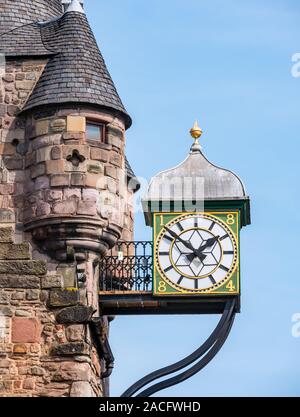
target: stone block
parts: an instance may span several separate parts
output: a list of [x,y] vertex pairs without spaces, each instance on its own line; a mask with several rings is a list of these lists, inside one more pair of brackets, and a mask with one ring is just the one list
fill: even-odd
[[63,192],[60,190],[48,190],[46,193],[46,200],[52,202],[52,201],[61,200],[63,196]]
[[74,198],[79,200],[80,198],[81,200],[81,189],[77,188],[68,188],[64,190],[64,198],[65,200]]
[[39,120],[36,122],[36,126],[35,128],[36,132],[36,136],[40,136],[47,135],[49,131],[49,120]]
[[51,153],[51,159],[56,160],[61,159],[62,157],[62,150],[60,146],[54,146],[53,148],[52,146]]
[[66,120],[61,118],[57,119],[55,119],[51,121],[51,125],[50,125],[53,132],[61,132],[65,130],[66,126]]
[[66,328],[66,336],[68,340],[68,341],[73,342],[80,341],[83,339],[84,335],[84,326],[82,325],[71,325]]
[[15,215],[13,211],[12,210],[4,209],[0,209],[0,223],[14,223],[15,221]]
[[57,372],[53,375],[52,380],[55,381],[90,381],[91,377],[91,368],[89,364],[87,363],[76,363],[72,361],[73,362],[62,362],[60,367]]
[[94,216],[97,214],[97,210],[96,205],[94,202],[86,201],[80,201],[78,204],[77,212],[79,215],[83,215]]
[[74,200],[67,200],[59,202],[58,202],[53,205],[53,213],[56,214],[72,215],[76,213],[77,207],[77,202]]
[[40,324],[36,318],[13,317],[12,320],[12,343],[36,343],[40,341],[40,337],[41,333]]
[[8,105],[7,108],[7,114],[12,117],[16,116],[19,110],[19,107],[15,105]]
[[92,147],[91,148],[91,158],[92,160],[96,160],[102,162],[108,162],[109,158],[109,152],[100,148]]
[[90,321],[94,311],[93,307],[79,306],[75,306],[77,307],[69,307],[62,310],[58,313],[56,317],[56,321],[61,324],[85,324],[89,322]]
[[23,275],[45,275],[47,272],[46,263],[43,261],[38,260],[34,261],[0,261],[0,274]]
[[9,83],[13,82],[14,80],[14,75],[12,74],[5,74],[2,78],[3,81]]
[[1,143],[0,146],[0,155],[14,155],[16,151],[14,146],[12,144],[8,143]]
[[36,216],[40,217],[44,216],[48,216],[51,212],[51,208],[50,204],[42,202],[43,203],[39,203],[36,210]]
[[38,376],[43,376],[45,374],[45,370],[42,367],[38,366],[33,366],[31,369],[31,375]]
[[36,78],[36,76],[34,72],[30,72],[26,73],[26,77],[25,75],[26,80],[35,80]]
[[63,160],[49,160],[47,161],[46,162],[46,173],[49,174],[59,174],[64,172],[65,168],[65,161]]
[[79,301],[79,291],[76,289],[69,289],[61,290],[51,289],[50,293],[49,304],[52,307],[57,307],[72,306],[76,305]]
[[82,132],[78,133],[74,132],[64,132],[62,136],[65,142],[66,141],[71,141],[80,142],[84,140],[84,133]]
[[46,275],[48,276],[43,277],[41,281],[41,287],[44,289],[58,288],[62,288],[63,286],[63,284],[62,277],[58,275]]
[[110,166],[106,166],[105,169],[105,175],[113,178],[116,179],[118,178],[117,169],[114,167]]
[[34,187],[36,191],[42,190],[43,189],[48,189],[50,185],[50,182],[49,177],[45,176],[41,176],[41,177],[36,178]]
[[63,285],[66,288],[73,288],[76,284],[76,267],[64,266],[59,266],[56,271],[58,275],[62,275]]
[[107,143],[110,144],[115,147],[119,149],[121,149],[123,144],[122,140],[117,137],[111,135],[107,135]]
[[46,172],[46,167],[45,163],[40,163],[36,165],[34,165],[32,166],[30,172],[32,180],[33,179],[38,178],[36,177],[43,176]]
[[102,164],[98,161],[94,161],[93,163],[88,163],[87,165],[87,169],[88,173],[101,174],[105,173],[104,172],[104,169]]
[[0,306],[0,314],[3,318],[3,316],[8,317],[12,317],[13,315],[13,313],[10,307],[4,306]]
[[77,173],[72,173],[71,176],[71,185],[74,186],[85,186],[85,182],[86,178],[85,174]]
[[11,170],[16,170],[23,169],[23,158],[19,156],[15,155],[17,156],[8,156],[3,158],[3,163],[6,169]]
[[35,387],[35,379],[33,378],[28,378],[24,380],[23,385],[23,389],[28,390],[33,390]]
[[36,289],[40,287],[40,277],[27,275],[25,277],[18,275],[13,275],[1,274],[0,277],[0,288],[17,288],[32,289],[30,288]]
[[26,80],[28,81],[16,81],[15,85],[17,90],[22,90],[29,91],[33,88],[34,84],[34,81],[30,80]]
[[49,160],[50,159],[51,147],[47,146],[49,147],[43,147],[36,150],[36,163],[44,162]]
[[26,300],[30,301],[34,301],[39,299],[39,291],[37,290],[33,290],[31,289],[26,291]]
[[36,164],[37,160],[36,162],[36,152],[31,152],[33,153],[26,154],[25,157],[25,167],[27,168],[35,164]]
[[27,354],[28,349],[26,344],[18,344],[14,345],[13,349],[13,353],[16,354]]
[[79,116],[67,116],[67,131],[70,132],[85,132],[86,130],[86,121],[85,117]]
[[13,242],[13,237],[14,231],[12,227],[0,227],[0,243],[9,243]]
[[94,189],[83,189],[82,194],[83,200],[87,201],[91,201],[95,203],[96,203],[99,198],[99,191],[98,191]]
[[21,81],[25,79],[25,74],[23,73],[18,73],[15,75],[15,79],[19,81]]
[[60,187],[69,186],[70,178],[68,174],[58,174],[56,175],[52,175],[51,178],[50,183],[52,187]]
[[96,188],[97,188],[98,184],[98,183],[101,179],[101,177],[97,174],[90,173],[86,174],[86,179],[85,184],[87,187]]
[[10,84],[6,84],[5,86],[4,84],[4,90],[7,92],[13,92],[14,90],[14,86]]
[[121,167],[122,165],[122,159],[120,154],[116,152],[111,152],[110,155],[110,163],[118,167]]
[[0,117],[2,117],[6,115],[6,112],[7,106],[3,104],[0,104]]
[[96,397],[96,395],[90,383],[89,382],[79,381],[77,382],[73,382],[71,387],[70,396],[71,397],[80,398],[87,398]]
[[31,247],[29,243],[12,244],[6,243],[2,243],[0,246],[0,260],[20,260],[25,259],[23,260],[31,259]]
[[88,355],[90,352],[89,347],[86,343],[82,342],[74,342],[70,343],[66,343],[62,344],[56,346],[51,349],[51,354],[54,356],[65,356],[84,355]]

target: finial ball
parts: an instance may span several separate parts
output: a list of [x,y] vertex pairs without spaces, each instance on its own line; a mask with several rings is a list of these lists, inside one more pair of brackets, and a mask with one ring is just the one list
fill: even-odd
[[203,132],[201,128],[199,127],[198,122],[199,121],[195,121],[194,127],[190,130],[190,133],[193,138],[196,139],[200,138]]

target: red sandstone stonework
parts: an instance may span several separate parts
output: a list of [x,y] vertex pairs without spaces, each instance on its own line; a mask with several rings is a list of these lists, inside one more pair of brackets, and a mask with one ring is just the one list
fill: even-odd
[[33,318],[28,318],[14,317],[12,320],[12,343],[32,343],[40,341],[40,325],[37,319]]
[[[8,58],[4,66],[0,68],[0,358],[0,397],[16,396],[37,397],[103,396],[108,394],[106,380],[101,378],[101,373],[106,370],[101,351],[91,334],[91,319],[100,316],[98,301],[98,288],[99,272],[95,266],[97,259],[104,255],[106,250],[113,247],[119,238],[133,240],[133,209],[129,201],[133,192],[126,187],[125,156],[125,121],[121,113],[105,108],[76,103],[71,105],[50,104],[45,108],[30,109],[25,113],[21,112],[50,58],[45,55],[29,59],[23,54]],[[84,126],[90,120],[105,125],[105,143],[87,140],[83,127],[74,132],[74,126]],[[108,320],[103,318],[101,331],[106,338],[108,330]],[[124,214],[120,211],[120,207],[126,207]],[[85,277],[81,283],[78,279],[80,275]],[[114,208],[104,206],[110,202]],[[20,0],[14,4],[26,3]]]

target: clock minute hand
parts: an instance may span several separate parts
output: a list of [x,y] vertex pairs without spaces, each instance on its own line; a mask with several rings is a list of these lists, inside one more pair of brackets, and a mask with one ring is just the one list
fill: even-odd
[[[178,235],[170,229],[169,228],[165,226],[165,228],[172,237],[184,244],[187,248],[191,250],[195,256],[199,256],[197,253],[197,251],[190,242],[186,241],[183,239]],[[202,254],[200,254],[200,258],[201,260],[205,259],[206,255]]]

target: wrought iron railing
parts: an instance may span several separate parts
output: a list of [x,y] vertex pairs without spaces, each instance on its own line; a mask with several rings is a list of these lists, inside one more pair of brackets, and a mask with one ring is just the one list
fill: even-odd
[[100,261],[99,267],[100,283],[100,291],[105,292],[121,291],[128,292],[136,291],[139,292],[148,292],[152,291],[153,259],[152,250],[153,246],[151,241],[136,241],[134,242],[118,242],[114,249],[112,249],[111,253]]

